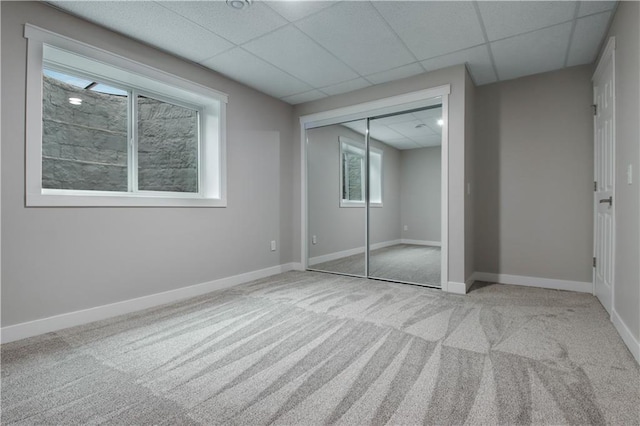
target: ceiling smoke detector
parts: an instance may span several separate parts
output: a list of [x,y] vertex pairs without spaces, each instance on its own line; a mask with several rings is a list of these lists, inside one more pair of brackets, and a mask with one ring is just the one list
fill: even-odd
[[237,10],[245,9],[250,7],[253,1],[254,0],[226,0],[226,4],[231,7]]

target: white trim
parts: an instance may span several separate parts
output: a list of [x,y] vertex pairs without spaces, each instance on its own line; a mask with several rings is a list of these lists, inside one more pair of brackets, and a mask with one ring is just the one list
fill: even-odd
[[[110,52],[29,24],[24,24],[24,36],[27,40],[26,120],[25,197],[27,206],[113,207],[122,206],[157,207],[227,207],[226,183],[226,105],[229,97],[223,93],[202,85]],[[156,92],[170,87],[174,93],[169,97],[172,103],[181,104],[195,102],[199,113],[200,140],[199,144],[198,193],[149,192],[145,191],[121,192],[42,189],[42,75],[45,46],[62,61],[67,60],[98,69],[109,69],[125,78],[133,79],[126,85],[127,90],[145,89],[153,97],[162,100],[167,97]],[[150,85],[156,89],[146,88],[144,84]]]
[[150,308],[205,294],[210,292],[235,286],[255,280],[264,278],[293,270],[301,270],[301,265],[297,263],[289,263],[263,269],[190,286],[101,306],[62,314],[50,317],[4,327],[0,331],[0,342],[5,343],[88,323]]
[[425,105],[425,100],[430,100],[434,98],[450,94],[450,84],[446,84],[441,86],[376,100],[316,113],[300,117],[300,119],[303,129],[341,123],[342,122],[363,119],[375,115],[383,115],[398,112],[409,109],[424,107],[430,105]]
[[603,71],[606,64],[610,57],[612,57],[616,46],[616,42],[615,35],[609,38],[597,65],[592,78],[592,81],[597,79]]
[[[308,259],[308,265],[310,266],[326,262],[344,258],[350,256],[359,254],[365,252],[365,246],[360,246],[362,247],[358,247],[318,256]],[[384,242],[377,243],[371,244],[370,250],[374,250],[400,244],[401,240],[392,240]]]
[[441,183],[442,187],[441,196],[441,287],[443,291],[448,291],[448,193],[449,154],[448,129],[449,95],[451,91],[451,85],[447,84],[432,88],[335,109],[306,115],[299,118],[300,130],[301,191],[301,209],[300,258],[305,269],[309,267],[308,250],[308,208],[307,185],[308,178],[307,167],[307,145],[306,130],[310,128],[343,122],[350,120],[366,118],[374,114],[386,114],[416,108],[424,107],[433,104],[434,98],[441,97],[443,126],[442,131],[442,154]]
[[24,37],[28,39],[38,41],[41,43],[52,44],[71,51],[76,51],[87,57],[129,69],[140,74],[164,81],[168,78],[176,81],[172,83],[184,89],[215,98],[221,102],[228,103],[228,95],[225,93],[150,66],[103,49],[71,38],[31,24],[27,23],[24,26]]
[[424,240],[402,239],[401,238],[401,243],[403,244],[418,245],[426,246],[441,247],[441,242],[437,241]]
[[[226,200],[200,197],[186,197],[178,194],[174,197],[151,195],[141,195],[141,192],[133,193],[115,192],[111,193],[99,191],[63,191],[65,190],[54,191],[43,189],[41,193],[27,193],[26,198],[27,206],[32,207],[114,207],[122,206],[143,207],[226,207]],[[95,193],[100,193],[100,195],[95,195]]]
[[483,281],[504,284],[545,288],[550,289],[570,291],[591,293],[592,287],[591,282],[585,282],[544,278],[504,274],[500,274],[483,272],[476,272],[470,277],[474,281]]
[[450,293],[465,295],[467,291],[468,288],[466,283],[452,282],[448,282],[447,289],[446,291]]
[[290,267],[291,269],[288,270],[301,271],[305,271],[305,269],[301,262],[293,262],[283,265],[283,272],[287,272],[286,268]]
[[448,281],[449,273],[448,269],[449,265],[448,261],[449,257],[449,171],[449,122],[448,118],[449,110],[449,95],[442,95],[442,117],[443,121],[442,132],[441,159],[441,235],[440,239],[441,243],[441,286],[444,291],[449,291]]
[[633,334],[614,308],[612,308],[611,319],[614,326],[621,337],[623,341],[628,348],[638,364],[640,364],[640,340],[636,339]]

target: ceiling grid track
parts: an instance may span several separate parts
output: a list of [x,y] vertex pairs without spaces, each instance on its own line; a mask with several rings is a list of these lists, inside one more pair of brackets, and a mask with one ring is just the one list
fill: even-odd
[[570,34],[569,36],[569,40],[566,51],[564,62],[564,67],[565,69],[568,65],[569,57],[574,36],[579,14],[580,2],[576,2],[574,14],[573,21]]
[[496,81],[500,81],[500,78],[495,61],[487,33],[484,21],[482,18],[480,10],[478,4],[477,0],[474,0],[473,3],[482,32],[484,37],[487,50],[490,60],[496,79]]

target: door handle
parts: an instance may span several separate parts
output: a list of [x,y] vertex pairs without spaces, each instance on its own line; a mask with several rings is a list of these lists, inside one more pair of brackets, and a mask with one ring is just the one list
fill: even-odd
[[608,197],[610,198],[605,199],[601,199],[599,202],[600,203],[608,203],[610,207],[612,206],[613,202],[612,196]]

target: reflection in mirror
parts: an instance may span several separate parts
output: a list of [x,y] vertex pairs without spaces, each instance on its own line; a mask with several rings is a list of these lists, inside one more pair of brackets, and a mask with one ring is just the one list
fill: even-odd
[[[365,257],[365,171],[365,139],[366,119],[355,122],[307,129],[307,175],[308,229],[308,261],[309,269],[360,276],[366,276]],[[346,124],[357,127],[361,132],[348,128]]]
[[[433,286],[441,286],[441,257],[440,253],[441,233],[441,161],[442,111],[441,104],[423,110],[371,119],[369,124],[371,146],[383,151],[382,177],[382,204],[372,203],[369,210],[369,232],[370,248],[369,277]],[[372,162],[370,172],[373,177],[377,173]]]

